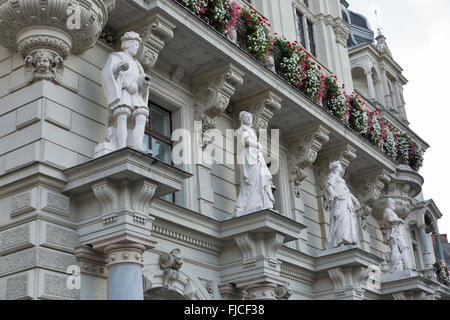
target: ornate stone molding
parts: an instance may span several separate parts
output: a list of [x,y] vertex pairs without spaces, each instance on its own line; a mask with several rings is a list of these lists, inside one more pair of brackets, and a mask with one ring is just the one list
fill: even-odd
[[219,292],[223,300],[245,300],[247,294],[244,290],[237,288],[235,284],[223,284],[218,287]]
[[262,277],[238,283],[237,287],[246,292],[247,292],[246,300],[274,300],[278,298],[276,293],[277,289],[282,282],[278,279],[271,277],[264,276]]
[[258,132],[259,128],[263,130],[268,129],[269,124],[275,112],[281,109],[282,98],[270,90],[266,90],[261,92],[233,103],[233,110],[234,116],[236,123],[239,123],[239,112],[244,111],[250,112],[253,116],[254,129]]
[[279,300],[289,300],[289,299],[292,295],[292,289],[289,282],[285,282],[284,284],[277,287],[275,291],[276,297]]
[[288,161],[290,170],[292,175],[292,179],[294,186],[294,194],[298,199],[300,196],[300,188],[301,184],[307,177],[304,171],[307,167],[311,166],[316,160],[319,152],[322,148],[323,145],[329,141],[329,137],[330,131],[319,125],[308,129],[297,132],[289,137],[289,152]]
[[241,251],[243,257],[242,261],[244,269],[255,267],[258,260],[262,259],[268,262],[269,267],[279,270],[281,264],[278,260],[278,249],[283,245],[284,237],[276,232],[267,234],[259,233],[252,235],[248,233],[239,236],[235,238],[236,243]]
[[342,18],[338,17],[335,17],[333,21],[333,29],[335,33],[336,38],[336,42],[340,44],[344,47],[346,48],[347,46],[347,41],[350,33],[350,29],[349,27]]
[[149,213],[145,210],[149,209],[151,201],[152,201],[157,188],[157,184],[146,180],[142,180],[135,188],[132,194],[132,203],[135,213],[141,214],[145,216]]
[[46,79],[59,82],[63,71],[63,60],[67,58],[70,53],[79,54],[94,46],[102,31],[115,4],[115,0],[96,0],[92,1],[81,0],[39,1],[16,0],[12,1],[1,1],[0,6],[0,43],[13,51],[17,51],[25,60],[27,75],[30,81]]
[[328,275],[333,284],[334,288],[335,298],[341,298],[364,299],[364,295],[365,291],[363,288],[363,283],[367,278],[367,268],[361,267],[340,267],[327,270]]
[[144,245],[136,243],[130,242],[124,242],[120,243],[116,243],[105,247],[104,250],[108,258],[108,262],[107,267],[109,268],[114,265],[121,264],[136,264],[142,267],[144,261],[143,254],[146,248]]
[[75,251],[75,255],[80,266],[80,270],[81,274],[87,274],[98,277],[104,278],[108,277],[107,267],[106,267],[108,259],[103,253],[94,251],[91,247],[85,245],[78,247]]
[[164,277],[163,286],[166,288],[170,288],[174,285],[172,284],[177,281],[179,277],[179,269],[183,266],[183,261],[180,249],[174,249],[169,253],[165,253],[161,254],[160,259],[160,266],[164,273]]
[[237,87],[243,84],[243,79],[244,73],[237,68],[233,64],[229,64],[222,67],[210,71],[200,76],[193,79],[193,89],[196,111],[196,119],[200,120],[203,115],[213,119],[223,113],[228,106],[230,99],[233,95]]
[[158,58],[159,54],[167,43],[171,41],[174,36],[173,32],[176,27],[173,23],[159,14],[157,13],[145,19],[146,26],[141,29],[137,29],[142,37],[144,45],[138,58],[147,73],[153,68]]
[[116,212],[118,208],[119,194],[117,189],[109,180],[103,180],[99,182],[92,185],[92,189],[96,198],[100,203],[102,207],[102,214],[103,216],[111,214]]

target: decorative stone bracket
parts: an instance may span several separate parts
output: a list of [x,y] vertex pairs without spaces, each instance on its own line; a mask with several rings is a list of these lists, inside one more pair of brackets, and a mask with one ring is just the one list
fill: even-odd
[[356,197],[357,197],[362,207],[358,213],[361,219],[361,226],[364,231],[366,228],[366,224],[368,216],[372,213],[374,204],[379,198],[382,192],[385,187],[391,180],[387,171],[383,169],[378,169],[376,170],[372,170],[361,174],[357,176],[352,177],[351,183],[354,188]]
[[270,90],[266,90],[251,96],[235,102],[233,105],[233,110],[235,122],[239,124],[239,115],[241,111],[245,111],[250,112],[253,116],[254,128],[258,134],[259,129],[265,130],[268,129],[269,124],[275,112],[281,109],[282,98]]
[[264,233],[258,233],[254,235],[248,234],[244,234],[237,237],[235,239],[237,245],[241,251],[243,258],[242,260],[244,269],[256,267],[257,263],[258,262],[262,261],[270,267],[274,269],[279,269],[280,263],[277,258],[277,251],[282,245],[284,240],[283,236],[275,232],[266,234]]
[[164,281],[163,286],[168,289],[172,287],[174,282],[178,281],[179,275],[179,270],[183,263],[180,249],[174,249],[169,253],[165,253],[161,254],[160,259],[160,266],[164,273]]
[[143,40],[144,45],[140,52],[138,60],[143,66],[145,71],[148,72],[153,68],[158,58],[159,54],[163,49],[166,44],[172,40],[174,36],[173,32],[177,26],[159,14],[157,13],[145,18],[146,27],[137,29]]
[[364,298],[364,294],[363,283],[368,278],[367,268],[359,267],[339,267],[332,269],[328,270],[327,272],[332,282],[334,287],[334,291],[336,298],[349,298],[362,300]]
[[202,121],[202,126],[201,145],[204,150],[212,141],[208,138],[207,131],[216,127],[214,119],[224,112],[228,105],[237,87],[243,84],[243,79],[244,73],[232,64],[227,64],[225,66],[212,70],[193,79],[193,89],[195,109],[195,120]]
[[107,22],[109,14],[114,8],[116,0],[106,0],[92,1],[82,0],[36,1],[17,0],[13,1],[1,1],[0,6],[0,43],[13,51],[18,51],[25,61],[26,71],[29,81],[34,81],[46,79],[56,82],[60,81],[63,71],[63,62],[71,53],[79,54],[94,46]]
[[279,300],[289,300],[289,299],[292,295],[292,289],[289,282],[285,282],[284,284],[277,287],[275,291],[276,297]]
[[311,166],[316,160],[319,152],[322,148],[323,145],[329,141],[329,137],[330,131],[319,125],[296,133],[289,137],[289,155],[288,160],[289,166],[292,176],[292,180],[294,187],[294,194],[298,199],[300,196],[300,188],[301,184],[307,177],[304,171],[307,167]]

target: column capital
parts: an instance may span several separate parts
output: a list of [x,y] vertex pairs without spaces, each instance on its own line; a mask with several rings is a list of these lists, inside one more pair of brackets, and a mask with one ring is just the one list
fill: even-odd
[[101,252],[94,251],[91,246],[83,245],[75,249],[75,255],[80,266],[80,270],[81,274],[86,274],[98,277],[104,278],[108,278],[107,265],[107,256]]
[[107,256],[108,260],[107,268],[111,268],[109,267],[120,264],[136,264],[143,267],[144,258],[143,260],[143,254],[147,247],[139,243],[127,242],[120,242],[118,243],[112,244],[105,247],[104,251]]

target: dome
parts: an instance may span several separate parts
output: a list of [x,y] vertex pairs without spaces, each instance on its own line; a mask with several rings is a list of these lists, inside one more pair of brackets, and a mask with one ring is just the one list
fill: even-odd
[[347,44],[349,48],[352,48],[365,43],[369,42],[374,44],[374,33],[371,29],[371,27],[367,18],[361,14],[348,10],[349,5],[346,1],[341,1],[341,7],[342,17],[345,22],[349,25],[350,29],[349,40],[348,38]]

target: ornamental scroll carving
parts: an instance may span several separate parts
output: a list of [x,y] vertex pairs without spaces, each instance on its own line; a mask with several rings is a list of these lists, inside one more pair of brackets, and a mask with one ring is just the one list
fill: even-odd
[[27,77],[30,81],[34,81],[46,79],[56,82],[60,81],[63,70],[63,62],[71,53],[79,54],[94,46],[107,22],[109,14],[114,8],[116,0],[100,0],[94,1],[80,0],[39,1],[15,0],[13,1],[0,1],[0,43],[13,51],[18,51],[25,61]]
[[289,155],[288,160],[294,187],[294,195],[298,198],[300,197],[301,185],[303,181],[307,178],[307,176],[304,170],[315,162],[319,152],[322,148],[323,145],[329,141],[329,131],[321,126],[315,126],[315,127],[293,134],[290,138]]
[[243,72],[236,68],[234,65],[229,64],[219,68],[208,72],[198,77],[193,80],[193,89],[195,109],[195,119],[198,121],[202,121],[202,138],[201,145],[203,149],[212,142],[207,132],[207,131],[215,128],[215,124],[214,119],[224,112],[228,106],[231,98],[235,92],[236,88],[243,84]]
[[160,266],[164,273],[164,282],[163,284],[164,288],[171,288],[174,282],[178,281],[179,275],[179,269],[183,266],[183,261],[180,249],[174,249],[169,253],[165,253],[161,254],[160,259]]

